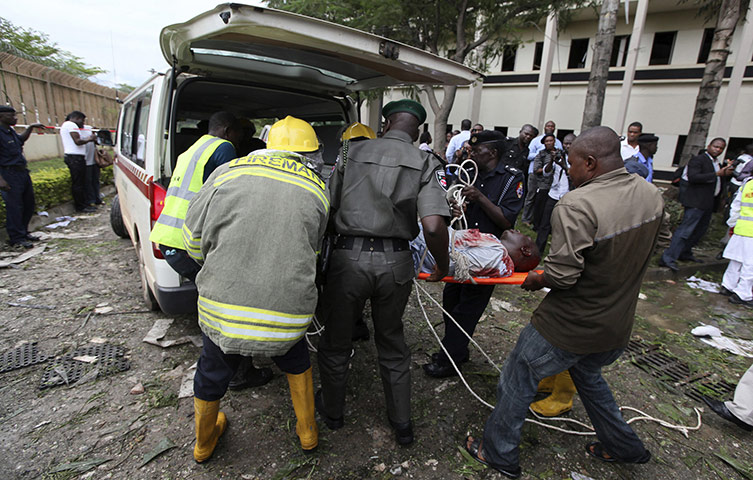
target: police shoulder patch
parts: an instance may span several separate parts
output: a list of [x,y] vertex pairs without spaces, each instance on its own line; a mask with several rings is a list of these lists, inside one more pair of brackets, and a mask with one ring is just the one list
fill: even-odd
[[517,183],[516,190],[516,194],[518,198],[522,198],[524,193],[523,182],[521,181]]
[[439,169],[435,171],[435,173],[437,181],[441,188],[446,192],[448,188],[448,184],[446,176],[444,169]]

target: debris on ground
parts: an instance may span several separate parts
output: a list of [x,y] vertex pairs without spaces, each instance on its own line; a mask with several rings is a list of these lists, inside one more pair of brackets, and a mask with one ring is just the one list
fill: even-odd
[[132,388],[129,393],[131,395],[138,395],[143,394],[145,390],[143,384],[140,382],[133,387]]
[[37,342],[25,342],[20,345],[3,353],[0,357],[0,373],[17,369],[47,361],[49,357],[40,353],[37,346]]
[[744,340],[727,337],[722,334],[721,330],[716,327],[703,324],[690,331],[694,336],[699,337],[701,341],[718,349],[749,358],[753,358],[753,341]]
[[174,319],[157,319],[143,340],[146,343],[166,348],[191,342],[195,345],[200,347],[202,344],[201,336],[185,336],[171,340],[162,340],[173,323]]
[[194,395],[193,388],[193,382],[197,367],[197,363],[195,363],[189,367],[183,377],[179,390],[178,397],[179,399],[192,397]]
[[55,229],[61,227],[67,227],[71,222],[76,220],[78,217],[64,216],[54,218],[57,222],[52,224],[46,225],[46,228],[51,229]]
[[142,467],[163,453],[177,446],[167,438],[163,438],[157,445],[153,450],[145,454],[139,467]]
[[490,302],[492,309],[496,312],[503,310],[509,312],[520,312],[520,309],[514,306],[509,302],[500,300],[493,297]]
[[39,389],[44,389],[64,384],[68,385],[72,382],[76,382],[87,374],[93,367],[92,363],[76,360],[76,357],[95,357],[98,371],[97,376],[106,376],[125,371],[131,368],[130,362],[126,357],[125,348],[105,343],[85,346],[77,349],[73,352],[62,356],[55,359],[46,367],[39,385]]
[[47,246],[43,244],[30,249],[20,255],[14,257],[9,260],[0,260],[0,268],[6,268],[12,265],[17,265],[24,262],[29,259],[44,252]]
[[688,286],[694,289],[700,289],[712,293],[720,293],[720,286],[718,283],[712,282],[698,278],[694,276],[690,276],[686,281]]

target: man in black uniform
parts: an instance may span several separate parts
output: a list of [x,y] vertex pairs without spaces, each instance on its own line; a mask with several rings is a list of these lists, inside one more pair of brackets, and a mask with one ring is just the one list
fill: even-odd
[[[470,140],[472,147],[472,158],[477,164],[480,173],[473,186],[465,187],[463,193],[467,200],[466,217],[468,228],[475,229],[500,237],[504,231],[513,227],[524,202],[524,176],[522,171],[503,163],[500,158],[504,152],[505,140],[501,133],[493,131],[483,131],[472,136]],[[494,285],[453,284],[448,282],[443,291],[443,306],[471,337],[493,293]],[[448,317],[444,315],[445,334],[442,343],[457,366],[469,360],[468,346],[469,340]],[[429,376],[440,378],[456,375],[457,373],[444,352],[440,351],[432,356],[432,362],[423,366],[424,370]],[[524,265],[516,265],[516,269],[523,269]]]
[[317,409],[330,429],[342,428],[346,384],[352,347],[352,328],[363,309],[366,299],[370,299],[376,344],[389,421],[395,430],[398,443],[405,446],[413,441],[410,407],[410,352],[404,340],[402,316],[411,291],[414,272],[409,242],[420,233],[415,219],[420,216],[429,250],[437,261],[437,266],[429,281],[439,281],[449,270],[448,239],[446,220],[450,213],[443,188],[444,172],[440,163],[434,156],[413,146],[419,135],[418,127],[426,119],[426,112],[420,104],[408,99],[386,104],[382,110],[386,120],[383,137],[350,144],[347,156],[339,162],[329,181],[331,202],[330,225],[338,235],[329,263],[327,281],[321,296],[317,315],[326,327],[319,343],[318,358],[322,388],[316,397]]
[[529,124],[525,124],[521,129],[518,137],[507,137],[506,144],[499,144],[502,164],[513,167],[523,172],[527,172],[529,148],[530,141],[538,135],[538,129]]
[[0,104],[0,191],[6,206],[6,228],[11,246],[17,246],[29,248],[33,246],[31,242],[40,238],[29,234],[28,225],[35,209],[35,201],[32,183],[27,166],[27,162],[23,153],[23,145],[35,127],[44,127],[41,123],[30,124],[20,136],[13,127],[17,122],[16,110],[11,107]]

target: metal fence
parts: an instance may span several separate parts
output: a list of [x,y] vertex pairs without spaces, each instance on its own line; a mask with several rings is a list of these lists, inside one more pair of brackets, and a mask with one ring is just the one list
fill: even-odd
[[39,122],[49,126],[60,126],[64,121],[66,115],[74,110],[83,111],[87,116],[86,123],[99,128],[115,128],[120,107],[116,99],[125,97],[124,93],[60,71],[5,53],[0,53],[0,104],[11,105],[19,114],[18,124],[27,124]]

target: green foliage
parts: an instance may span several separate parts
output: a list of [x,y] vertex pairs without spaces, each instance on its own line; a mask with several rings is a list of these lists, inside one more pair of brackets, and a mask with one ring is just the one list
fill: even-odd
[[562,11],[587,2],[583,0],[575,0],[556,2],[545,0],[521,0],[514,2],[499,2],[492,0],[470,0],[463,2],[444,0],[405,2],[397,0],[385,0],[381,2],[369,2],[362,0],[269,0],[269,6],[341,24],[390,38],[481,69],[486,69],[492,59],[499,55],[505,45],[518,43],[517,33],[520,29],[539,23],[552,9]]
[[[36,204],[36,210],[44,210],[52,207],[72,200],[70,175],[67,168],[45,168],[31,174]],[[112,166],[100,169],[100,181],[102,185],[111,184],[113,180],[113,175]],[[6,215],[5,206],[4,202],[0,204],[0,225],[4,226]]]
[[83,62],[82,58],[58,47],[57,43],[50,40],[48,34],[31,29],[22,28],[5,19],[0,16],[0,51],[12,54],[17,56],[81,78],[87,78],[107,71],[101,68],[89,66]]

